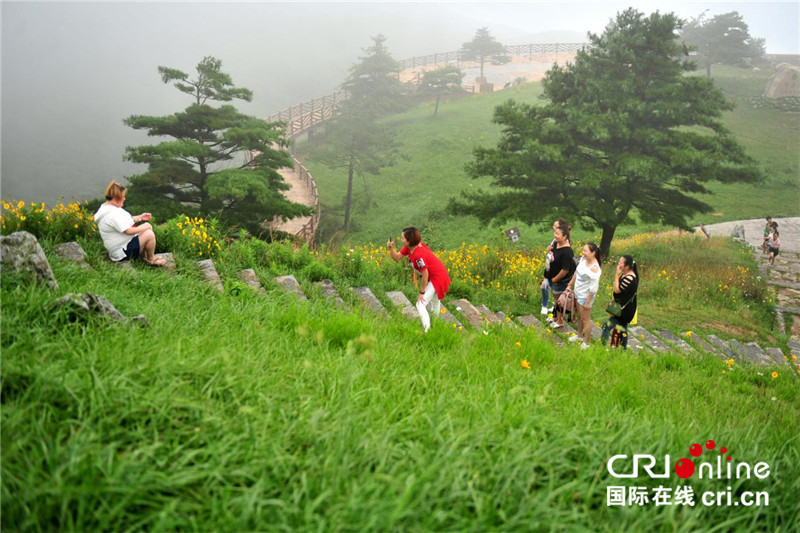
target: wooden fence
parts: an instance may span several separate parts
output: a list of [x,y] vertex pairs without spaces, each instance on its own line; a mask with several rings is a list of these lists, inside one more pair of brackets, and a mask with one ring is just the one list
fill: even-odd
[[[507,53],[511,55],[525,55],[563,53],[574,53],[589,46],[587,43],[544,43],[540,44],[511,45],[505,47]],[[429,54],[429,55],[409,58],[398,62],[400,66],[400,70],[411,68],[434,66],[442,64],[449,64],[453,63],[457,64],[474,61],[465,59],[463,50],[449,52]]]

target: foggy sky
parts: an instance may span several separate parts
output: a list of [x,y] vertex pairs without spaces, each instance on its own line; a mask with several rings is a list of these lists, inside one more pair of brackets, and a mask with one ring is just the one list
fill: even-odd
[[207,54],[219,58],[236,85],[254,90],[253,103],[233,101],[241,112],[262,117],[298,103],[333,92],[371,41],[369,37],[383,32],[394,59],[455,50],[471,39],[478,27],[488,26],[491,33],[503,44],[526,44],[530,42],[585,42],[586,31],[600,33],[611,18],[631,5],[646,13],[673,11],[684,19],[695,17],[708,8],[711,15],[737,10],[749,25],[751,35],[766,38],[768,53],[800,53],[800,2],[562,2],[486,3],[354,3],[334,2],[300,3],[132,3],[2,2],[2,168],[0,194],[3,199],[54,202],[61,195],[66,201],[98,198],[109,181],[146,171],[146,166],[122,162],[125,146],[159,142],[123,125],[121,120],[133,114],[164,115],[184,109],[190,98],[160,81],[157,66],[171,66],[193,75],[195,65]]

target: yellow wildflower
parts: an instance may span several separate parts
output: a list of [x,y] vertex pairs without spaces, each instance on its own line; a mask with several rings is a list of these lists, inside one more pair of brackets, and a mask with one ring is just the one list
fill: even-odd
[[523,359],[521,362],[522,369],[523,368],[528,369],[532,368],[530,366],[530,364],[527,360]]

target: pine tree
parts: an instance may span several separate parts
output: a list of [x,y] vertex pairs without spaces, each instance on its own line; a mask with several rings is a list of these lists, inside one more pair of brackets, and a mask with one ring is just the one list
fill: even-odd
[[[165,217],[183,213],[193,213],[216,217],[223,223],[243,227],[255,234],[263,233],[262,223],[276,216],[287,218],[309,213],[309,207],[289,202],[280,192],[289,189],[276,169],[293,166],[291,158],[282,148],[285,144],[280,124],[267,122],[238,112],[234,106],[227,104],[214,107],[211,102],[226,102],[236,99],[251,101],[252,93],[249,89],[235,87],[229,75],[221,71],[221,60],[206,56],[196,67],[195,78],[175,68],[159,67],[161,78],[192,98],[192,103],[183,111],[166,116],[133,115],[123,121],[132,128],[146,130],[149,136],[171,138],[157,144],[126,148],[126,160],[149,165],[146,173],[129,178],[131,203],[146,206],[153,212]],[[252,156],[245,158],[245,151]]]
[[494,64],[500,64],[508,62],[511,59],[506,55],[505,46],[496,40],[489,32],[487,27],[483,27],[478,29],[472,41],[464,43],[459,54],[459,59],[463,61],[476,60],[480,61],[480,77],[484,78],[484,64],[487,59],[491,59]]
[[743,66],[746,59],[756,59],[762,57],[765,51],[765,39],[750,37],[748,26],[738,12],[734,11],[707,18],[705,12],[685,25],[681,34],[686,43],[696,49],[702,62],[706,68],[707,77],[711,76],[711,64],[719,63],[734,66]]
[[344,201],[344,230],[349,231],[351,224],[351,216],[353,200],[353,184],[355,176],[364,177],[368,174],[378,175],[381,168],[393,165],[399,157],[399,147],[393,131],[379,122],[381,118],[405,108],[405,89],[398,79],[399,64],[393,59],[385,44],[386,38],[380,34],[372,38],[373,45],[365,49],[366,55],[350,69],[350,74],[342,86],[350,94],[334,118],[326,125],[327,133],[325,145],[312,153],[314,159],[334,169],[346,169],[348,173],[347,192]]
[[449,65],[435,70],[425,72],[421,80],[419,90],[424,93],[436,95],[434,116],[437,115],[441,98],[444,94],[462,92],[461,83],[465,74],[457,66]]
[[601,250],[607,256],[616,228],[637,216],[644,222],[658,222],[686,229],[688,216],[712,209],[694,195],[709,192],[705,185],[710,180],[725,182],[754,182],[763,178],[760,171],[720,121],[722,112],[733,108],[711,79],[683,75],[694,70],[694,64],[680,58],[688,53],[677,37],[681,22],[672,14],[653,14],[647,17],[631,8],[618,15],[601,36],[589,34],[593,47],[578,53],[574,63],[552,68],[543,80],[545,105],[539,107],[510,101],[495,108],[494,121],[503,127],[502,137],[496,148],[478,148],[466,171],[473,177],[492,177],[491,191],[464,192],[460,200],[454,199],[450,208],[457,213],[473,215],[484,221],[521,220],[530,224],[563,216],[589,230],[599,227],[602,231]]

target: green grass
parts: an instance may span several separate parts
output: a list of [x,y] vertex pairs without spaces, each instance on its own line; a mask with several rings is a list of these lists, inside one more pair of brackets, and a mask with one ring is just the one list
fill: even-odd
[[[528,103],[540,103],[541,83],[532,83],[488,95],[479,95],[457,99],[442,105],[438,116],[433,117],[433,103],[426,103],[386,121],[396,127],[398,138],[403,144],[402,152],[408,159],[392,167],[383,169],[379,175],[356,179],[354,186],[353,230],[345,236],[341,231],[347,172],[328,170],[303,154],[304,144],[299,145],[300,154],[317,181],[322,204],[322,242],[383,243],[409,224],[422,228],[424,239],[435,248],[453,248],[464,242],[495,242],[503,238],[501,230],[520,224],[509,222],[500,227],[483,225],[473,218],[448,216],[445,211],[448,200],[465,189],[487,184],[489,179],[471,180],[465,175],[464,165],[471,160],[474,147],[496,145],[500,135],[500,128],[490,122],[494,108],[509,98]],[[712,195],[702,195],[702,200],[713,206],[713,213],[695,216],[690,222],[696,224],[772,216],[797,216],[800,203],[800,113],[784,113],[768,108],[753,108],[750,99],[760,96],[772,70],[767,68],[760,71],[715,66],[713,72],[716,82],[736,105],[735,110],[725,114],[724,121],[753,158],[761,163],[767,177],[767,182],[755,186],[711,184]],[[521,225],[522,240],[520,245],[526,248],[538,247],[545,241],[552,221],[547,220],[531,228]],[[617,236],[623,237],[650,230],[663,229],[659,225],[640,224],[618,227]],[[578,240],[599,239],[595,232],[586,232],[575,227]]]
[[[800,519],[800,450],[795,424],[800,416],[800,389],[787,366],[774,369],[735,368],[732,373],[716,358],[559,348],[533,331],[501,329],[460,333],[437,321],[429,335],[421,336],[417,322],[337,310],[316,297],[302,304],[265,283],[275,274],[296,271],[300,279],[318,259],[304,249],[291,254],[274,246],[249,249],[238,242],[215,259],[227,289],[219,294],[203,283],[191,259],[178,255],[178,274],[139,266],[130,272],[103,261],[101,244],[83,241],[95,270],[85,271],[54,257],[51,243],[43,242],[60,285],[59,293],[20,284],[4,270],[2,289],[2,530],[185,530],[486,531],[751,530],[791,531]],[[675,460],[687,456],[689,444],[709,439],[727,447],[737,462],[768,462],[771,475],[765,480],[615,480],[606,472],[605,463],[614,454],[646,453]],[[652,506],[621,508],[605,506],[608,485],[653,486],[691,485],[698,495],[705,490],[768,491],[769,507]],[[96,292],[108,298],[126,315],[146,314],[150,328],[108,324],[98,319],[72,323],[65,314],[43,311],[46,304],[66,292]],[[332,259],[338,281],[357,279],[373,284],[381,276],[345,252]],[[243,266],[253,266],[270,291],[262,297],[241,286],[233,277]]]

